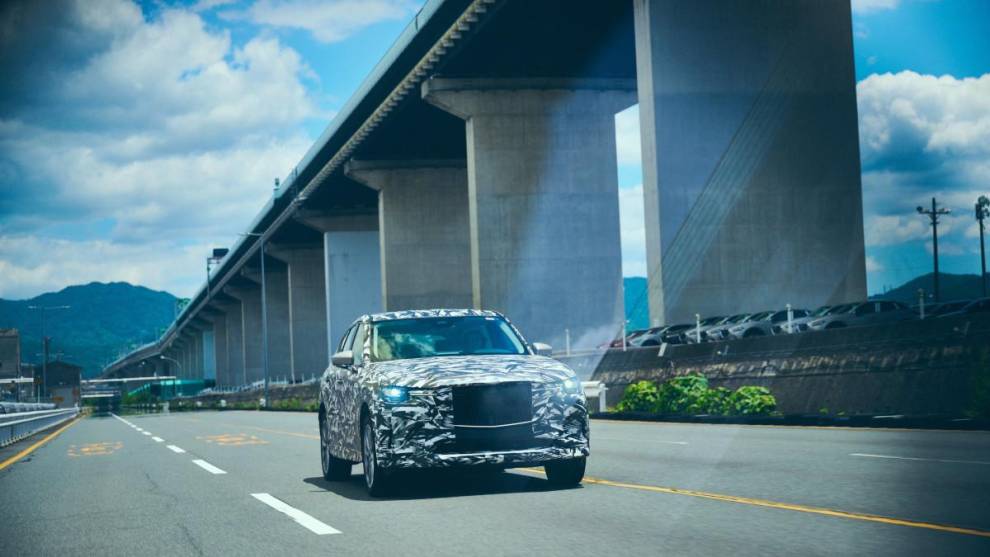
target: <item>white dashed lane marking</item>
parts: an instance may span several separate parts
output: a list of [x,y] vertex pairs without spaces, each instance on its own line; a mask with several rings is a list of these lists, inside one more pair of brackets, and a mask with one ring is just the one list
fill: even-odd
[[253,493],[252,496],[265,504],[286,515],[305,528],[318,535],[340,534],[341,532],[306,513],[289,505],[267,493]]
[[167,448],[171,450],[176,453],[184,453],[187,452],[183,449],[177,446],[173,445],[167,445]]
[[213,474],[226,474],[225,471],[209,463],[204,460],[198,459],[192,460],[192,462],[204,469]]
[[164,441],[165,440],[161,438],[156,436],[153,436],[152,438],[155,442],[159,442],[160,443]]

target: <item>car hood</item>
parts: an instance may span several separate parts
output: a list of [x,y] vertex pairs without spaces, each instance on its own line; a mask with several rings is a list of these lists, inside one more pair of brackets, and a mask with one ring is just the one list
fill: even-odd
[[369,379],[383,385],[393,385],[414,388],[432,388],[445,386],[513,381],[525,381],[539,383],[553,383],[575,378],[574,372],[560,362],[547,357],[531,355],[484,355],[480,356],[447,356],[376,362],[368,365]]

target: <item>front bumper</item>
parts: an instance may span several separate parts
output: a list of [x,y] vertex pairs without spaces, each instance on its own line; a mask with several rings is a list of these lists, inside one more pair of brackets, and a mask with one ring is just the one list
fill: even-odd
[[582,394],[565,394],[554,385],[533,384],[533,419],[525,446],[499,446],[489,447],[473,442],[468,450],[463,450],[453,420],[452,388],[441,388],[411,397],[408,402],[396,405],[380,404],[377,410],[377,456],[380,467],[394,469],[423,468],[440,468],[458,466],[474,466],[521,467],[559,460],[585,457],[590,454],[587,407]]

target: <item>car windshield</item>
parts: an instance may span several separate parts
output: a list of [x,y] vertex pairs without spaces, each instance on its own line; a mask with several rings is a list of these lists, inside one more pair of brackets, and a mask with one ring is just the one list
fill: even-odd
[[820,317],[828,314],[832,310],[836,308],[842,306],[821,306],[810,315],[813,317]]
[[764,312],[760,313],[754,314],[749,318],[744,322],[755,322],[765,320],[773,312]]
[[523,342],[506,321],[497,317],[469,316],[465,317],[420,318],[385,321],[372,323],[371,361],[382,361],[442,356],[475,355],[526,354],[527,350]]
[[836,306],[827,311],[826,315],[835,315],[847,313],[851,311],[857,304],[844,304],[842,305]]

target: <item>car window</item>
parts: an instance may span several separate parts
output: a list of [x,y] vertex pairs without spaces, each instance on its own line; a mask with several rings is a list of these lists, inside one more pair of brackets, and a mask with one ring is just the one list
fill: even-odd
[[862,316],[869,315],[875,313],[875,303],[866,303],[861,305],[856,308],[854,314],[857,316]]
[[350,346],[350,342],[352,342],[354,333],[356,329],[356,325],[352,325],[348,330],[342,337],[338,346],[337,350],[338,352],[348,350]]
[[371,356],[374,361],[382,361],[440,356],[522,354],[528,353],[524,343],[504,319],[492,317],[471,316],[459,317],[400,319],[375,323],[372,329]]

